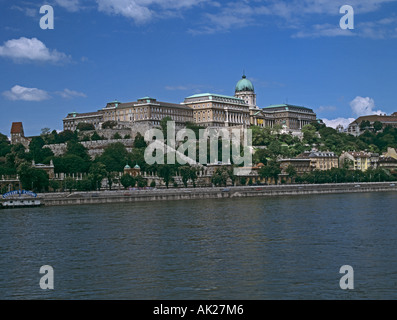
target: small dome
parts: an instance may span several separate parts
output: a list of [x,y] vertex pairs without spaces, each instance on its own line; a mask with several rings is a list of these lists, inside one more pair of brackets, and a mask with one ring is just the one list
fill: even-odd
[[137,165],[135,165],[134,169],[140,169],[140,167],[137,163]]
[[244,74],[242,78],[237,84],[235,90],[235,92],[245,92],[243,91],[255,92],[254,87],[251,81],[247,79],[245,75]]
[[131,169],[131,167],[127,164],[124,169]]

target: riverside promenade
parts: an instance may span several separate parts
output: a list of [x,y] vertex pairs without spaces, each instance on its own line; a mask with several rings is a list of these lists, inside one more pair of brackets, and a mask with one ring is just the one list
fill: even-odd
[[152,189],[144,190],[118,190],[112,191],[90,192],[56,193],[39,194],[39,198],[45,206],[85,205],[94,204],[119,203],[128,203],[145,201],[149,202],[156,201],[188,200],[201,199],[210,199],[231,198],[254,197],[293,196],[316,194],[357,193],[360,192],[393,192],[397,191],[397,182],[384,182],[380,183],[360,183],[326,184],[276,185],[235,187],[191,188]]

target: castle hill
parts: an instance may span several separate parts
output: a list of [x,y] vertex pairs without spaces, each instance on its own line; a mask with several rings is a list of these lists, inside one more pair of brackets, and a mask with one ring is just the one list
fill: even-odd
[[[256,95],[253,83],[245,75],[237,82],[234,97],[209,93],[190,95],[180,104],[159,101],[150,97],[141,98],[134,102],[109,101],[103,109],[88,113],[69,113],[63,120],[64,131],[59,132],[45,127],[38,136],[26,137],[22,122],[11,123],[10,140],[4,133],[0,137],[0,189],[3,194],[16,190],[30,190],[37,193],[72,193],[96,191],[131,191],[148,190],[159,192],[163,189],[178,191],[187,188],[213,188],[266,186],[270,185],[289,186],[305,184],[378,183],[397,180],[397,114],[366,116],[357,119],[346,128],[329,128],[318,118],[311,108],[287,104],[283,104],[260,107],[256,105]],[[200,137],[200,132],[210,132],[216,135],[211,143],[206,143],[210,136]],[[249,156],[246,161],[235,162],[236,156]],[[156,139],[149,133],[153,130],[162,136]],[[176,141],[175,129],[183,132]],[[248,146],[245,139],[248,131],[251,139]],[[188,132],[192,140],[186,148]],[[199,148],[205,141],[205,150]]]

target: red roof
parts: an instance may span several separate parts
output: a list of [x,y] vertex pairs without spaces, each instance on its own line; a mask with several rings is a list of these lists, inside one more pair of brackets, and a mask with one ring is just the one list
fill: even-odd
[[13,124],[12,122],[11,134],[22,134],[23,132],[23,127],[22,122],[14,122]]

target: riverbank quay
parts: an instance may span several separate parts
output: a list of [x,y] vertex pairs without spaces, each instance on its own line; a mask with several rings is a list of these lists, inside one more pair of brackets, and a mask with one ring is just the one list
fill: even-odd
[[312,184],[290,185],[275,185],[234,187],[218,188],[220,187],[206,188],[163,189],[135,190],[118,190],[112,191],[90,192],[56,193],[39,194],[38,199],[40,199],[43,205],[48,206],[85,205],[94,204],[121,203],[148,201],[146,202],[157,201],[188,200],[254,197],[291,196],[323,194],[348,193],[369,192],[393,192],[397,191],[397,182],[383,182],[379,183],[355,183],[333,184]]

